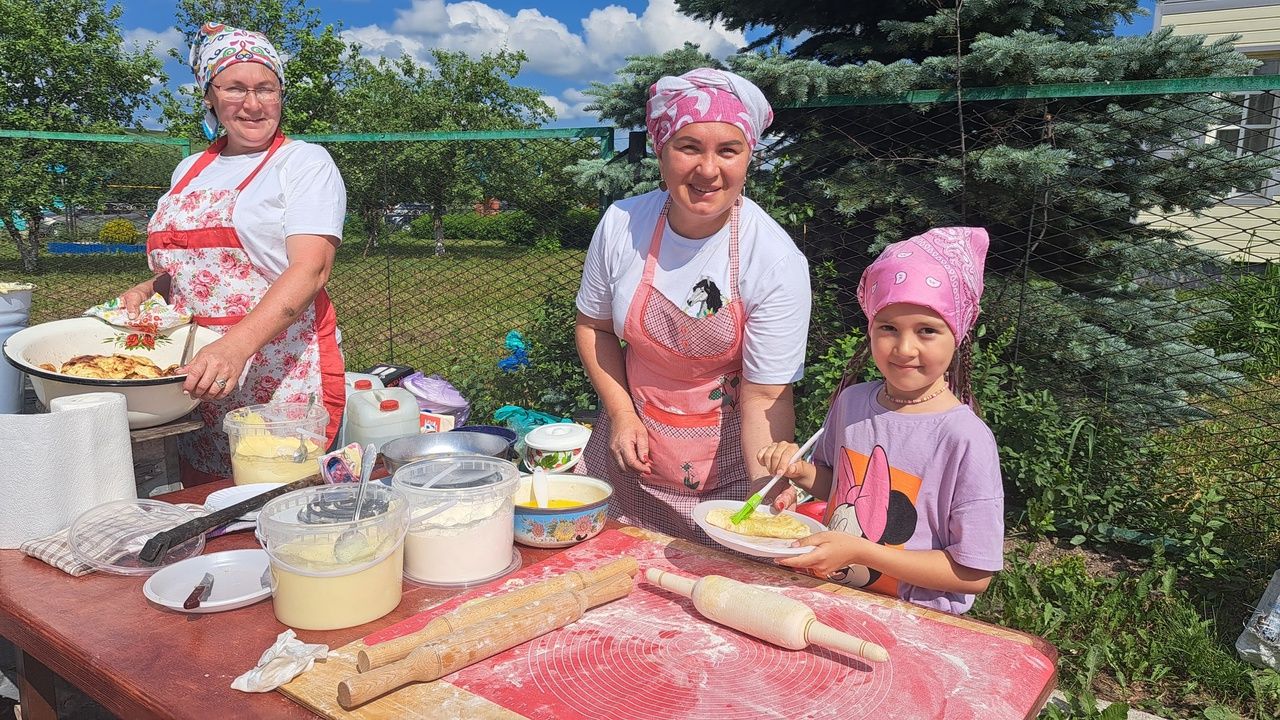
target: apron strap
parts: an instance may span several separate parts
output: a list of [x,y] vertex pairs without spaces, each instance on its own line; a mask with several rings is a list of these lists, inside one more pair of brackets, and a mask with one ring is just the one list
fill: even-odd
[[[228,137],[224,135],[207,148],[199,158],[170,191],[169,194],[175,195],[185,190],[189,183],[214,161],[225,148],[227,144]],[[236,191],[243,191],[262,169],[276,151],[282,145],[285,138],[282,132],[277,131],[273,141],[262,159],[254,169],[237,187]]]
[[227,137],[224,135],[218,139],[204,151],[198,159],[171,190],[169,194],[176,195],[186,189],[187,185],[217,157],[227,144]]
[[255,169],[237,186],[236,191],[243,191],[263,168],[270,159],[273,154],[278,150],[285,140],[284,134],[278,130],[270,146],[262,159]]
[[[739,196],[732,207],[730,217],[730,259],[729,270],[731,286],[731,297],[736,300],[741,298],[739,286],[740,263],[739,250],[740,209],[743,197]],[[646,285],[652,285],[667,217],[671,203],[669,196],[661,209],[654,228],[646,260],[641,282]]]
[[642,276],[641,285],[651,285],[654,277],[657,259],[659,254],[662,239],[665,229],[668,212],[671,202],[668,196],[661,209],[654,228]]

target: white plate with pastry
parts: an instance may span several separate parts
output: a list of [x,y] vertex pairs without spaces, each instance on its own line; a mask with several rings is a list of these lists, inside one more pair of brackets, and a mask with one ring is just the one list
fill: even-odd
[[[728,518],[741,509],[746,501],[710,500],[698,504],[691,513],[694,520],[716,543],[751,556],[776,558],[800,555],[811,551],[812,547],[791,547],[792,543],[800,537],[827,530],[823,524],[813,519],[791,511],[778,512],[763,504],[741,524],[733,525]],[[736,528],[731,530],[720,525]]]

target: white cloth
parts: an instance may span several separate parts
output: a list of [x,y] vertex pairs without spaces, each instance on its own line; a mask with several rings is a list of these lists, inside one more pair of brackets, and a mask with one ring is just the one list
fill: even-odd
[[[744,198],[740,214],[740,289],[746,317],[743,350],[743,367],[745,379],[759,384],[787,384],[802,378],[812,298],[807,260],[784,230],[753,201]],[[615,202],[604,214],[591,241],[576,302],[578,310],[594,319],[612,319],[615,334],[621,339],[629,305],[642,276],[653,228],[667,194],[661,190]],[[675,234],[668,225],[663,236],[653,286],[692,316],[703,314],[701,282],[706,278],[720,292],[722,307],[732,299],[729,272],[729,226],[709,238],[693,240]]]
[[[266,272],[269,281],[274,281],[289,264],[284,239],[291,235],[308,234],[333,236],[341,240],[346,206],[346,191],[340,172],[327,151],[321,146],[294,140],[284,144],[239,197],[232,218],[237,233],[251,261]],[[262,159],[261,152],[230,156],[219,156],[190,182],[190,189],[234,189]],[[198,153],[184,159],[173,172],[171,186],[181,179],[199,157]]]
[[27,540],[44,536],[68,527],[82,512],[106,502],[137,497],[125,396],[114,392],[95,392],[51,398],[49,414],[0,415],[0,437],[4,440],[6,456],[5,472],[0,477],[0,548],[16,548]]
[[298,675],[310,669],[316,660],[328,658],[329,646],[322,644],[306,644],[297,639],[293,630],[288,629],[279,634],[275,642],[263,654],[255,667],[234,679],[230,688],[246,692],[268,692],[288,682]]

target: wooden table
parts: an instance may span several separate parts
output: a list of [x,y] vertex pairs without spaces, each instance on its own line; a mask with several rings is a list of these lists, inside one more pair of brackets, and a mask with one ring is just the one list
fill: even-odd
[[[23,720],[55,720],[54,675],[67,680],[117,716],[131,720],[147,718],[312,718],[316,716],[279,693],[246,694],[229,688],[232,679],[255,666],[262,653],[286,627],[275,619],[270,600],[228,612],[194,615],[177,614],[150,604],[141,592],[144,579],[95,573],[75,578],[15,550],[0,550],[0,635],[16,645]],[[392,614],[364,626],[329,632],[297,631],[301,640],[338,647],[423,610],[457,593],[406,583],[402,602]],[[204,552],[258,547],[250,531],[211,539]],[[231,483],[212,483],[163,496],[169,502],[201,502],[208,493]],[[537,563],[559,551],[519,547],[525,565]]]
[[[232,679],[253,667],[264,650],[286,629],[275,617],[269,600],[229,612],[195,615],[178,614],[152,605],[142,595],[143,579],[94,573],[77,579],[14,550],[0,550],[0,633],[18,648],[19,685],[24,720],[55,720],[54,677],[61,676],[121,718],[312,718],[316,716],[281,693],[246,694],[230,689]],[[406,583],[402,602],[391,614],[367,625],[331,632],[299,631],[300,640],[325,644],[335,649],[430,608],[458,593]],[[1006,629],[906,605],[906,613],[932,616],[947,624],[987,627],[992,637],[1023,635]],[[205,552],[257,546],[251,532],[212,539]],[[227,486],[226,482],[184,490],[164,497],[171,502],[201,502],[209,492]],[[519,547],[526,567],[562,552]],[[1036,647],[1053,664],[1057,652],[1041,639],[1025,635],[1023,643]],[[1039,708],[1055,684],[1052,676],[1035,689],[1034,707]],[[866,600],[878,605],[902,605],[898,600],[871,595]],[[610,520],[609,529],[622,527]],[[747,562],[725,557],[728,562]]]

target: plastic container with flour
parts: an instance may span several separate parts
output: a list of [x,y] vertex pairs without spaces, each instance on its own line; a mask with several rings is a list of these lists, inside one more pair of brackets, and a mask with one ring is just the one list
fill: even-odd
[[412,581],[434,586],[463,587],[484,582],[519,568],[520,557],[514,546],[514,495],[518,482],[518,471],[512,463],[496,458],[477,455],[455,455],[420,460],[401,467],[393,477],[392,485],[409,497],[412,508],[410,526],[405,542],[405,576]]

